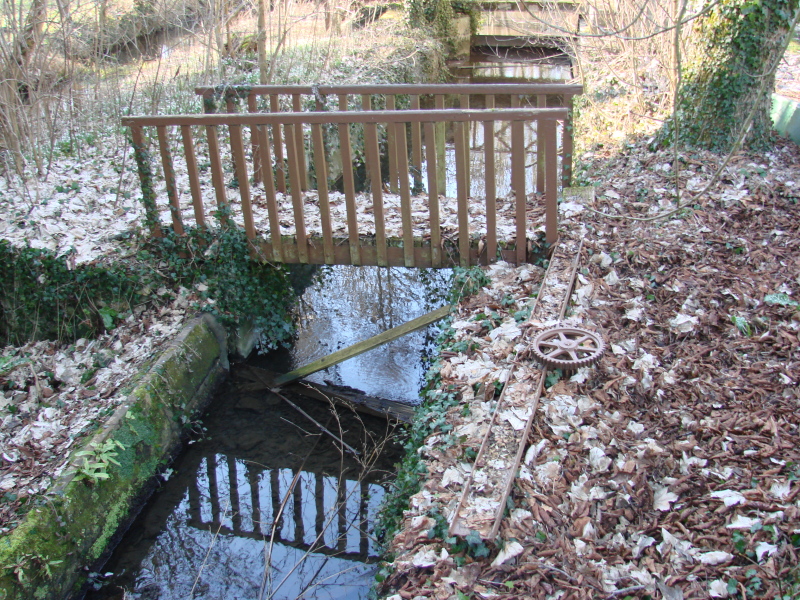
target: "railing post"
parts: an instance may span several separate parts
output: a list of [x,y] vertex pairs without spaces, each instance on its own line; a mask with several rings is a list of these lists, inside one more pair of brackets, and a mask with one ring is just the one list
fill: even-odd
[[[485,197],[486,207],[486,226],[487,230],[486,245],[487,259],[485,264],[491,264],[496,261],[497,251],[496,198],[495,141],[495,121],[485,121],[484,126]],[[485,105],[488,110],[494,108],[495,100],[494,95],[486,95]]]
[[184,231],[174,169],[172,157],[169,147],[169,141],[167,127],[162,125],[157,127],[157,134],[163,169],[167,193],[169,200],[171,217],[172,217],[173,228],[176,234],[183,235]]
[[573,96],[569,95],[565,95],[565,103],[567,110],[567,116],[563,124],[562,137],[562,146],[563,150],[562,163],[562,188],[569,187],[572,185],[571,180],[572,176],[573,154]]
[[[360,251],[355,194],[350,131],[350,125],[346,123],[338,123],[340,155],[347,216],[347,221],[350,251],[351,264],[358,265],[362,263]],[[338,107],[340,112],[348,111],[348,95],[340,94],[338,98]]]
[[558,206],[557,202],[558,192],[558,175],[556,127],[556,121],[551,119],[544,119],[539,121],[544,133],[544,143],[546,155],[548,159],[546,166],[545,204],[546,208],[545,224],[546,232],[546,243],[550,245],[555,244],[558,238]]
[[145,210],[145,223],[154,238],[163,238],[156,202],[156,195],[153,185],[153,175],[151,162],[146,140],[143,134],[142,127],[137,125],[132,125],[131,129],[134,154],[142,190],[142,200]]

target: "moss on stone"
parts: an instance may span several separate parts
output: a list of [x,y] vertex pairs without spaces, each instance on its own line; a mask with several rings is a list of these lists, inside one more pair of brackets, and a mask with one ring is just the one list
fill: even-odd
[[209,389],[209,379],[218,378],[227,364],[226,352],[214,332],[212,319],[208,314],[189,325],[129,394],[128,401],[83,447],[113,439],[125,447],[114,457],[121,465],[109,464],[109,478],[92,484],[87,480],[67,477],[56,485],[54,493],[46,497],[46,503],[31,510],[16,530],[0,539],[0,600],[64,597],[82,585],[83,569],[101,557],[144,487],[179,444],[184,425],[201,406],[205,399],[200,391]]

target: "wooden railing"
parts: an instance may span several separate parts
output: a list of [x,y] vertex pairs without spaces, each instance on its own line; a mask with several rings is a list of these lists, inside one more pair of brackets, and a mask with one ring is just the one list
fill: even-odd
[[[230,158],[241,203],[241,216],[248,239],[264,260],[287,263],[342,264],[421,267],[466,266],[493,261],[498,257],[518,263],[528,261],[529,189],[526,165],[536,164],[536,155],[526,150],[526,124],[536,124],[537,155],[544,154],[543,180],[545,241],[551,244],[557,240],[557,197],[559,188],[557,130],[568,118],[567,108],[518,108],[487,110],[411,110],[151,116],[123,117],[122,124],[130,127],[152,234],[161,235],[145,128],[155,128],[175,233],[183,234],[184,224],[171,147],[172,128],[180,129],[195,224],[202,226],[207,222],[193,129],[204,128],[214,196],[221,215],[233,215],[233,207],[228,200],[218,128],[226,128],[230,143]],[[346,236],[334,237],[327,176],[316,177],[318,197],[312,204],[319,211],[320,235],[310,235],[306,220],[307,206],[303,191],[304,147],[312,148],[310,165],[316,174],[328,174],[324,129],[337,140],[341,157],[346,225]],[[438,147],[443,135],[435,125],[452,122],[457,200],[457,246],[450,248],[442,234]],[[510,129],[510,190],[513,196],[514,248],[509,248],[510,236],[498,236],[495,133],[498,124]],[[484,174],[485,240],[471,239],[476,227],[470,225],[469,141],[466,132],[473,123],[483,124]],[[413,224],[408,142],[408,127],[421,129],[418,174],[427,174],[427,229],[420,235],[420,223]],[[363,136],[363,150],[370,182],[372,231],[360,227],[352,163],[351,135]],[[285,154],[295,236],[281,236],[277,187],[278,177],[264,176],[278,149]],[[261,167],[264,196],[257,199],[265,202],[269,224],[257,232],[242,127],[249,127],[257,143],[252,157]],[[396,166],[399,205],[391,215],[385,209],[378,126],[394,134],[392,143],[387,143],[388,163]],[[387,234],[387,222],[397,216],[397,235]]]
[[[337,111],[407,108],[411,110],[438,109],[457,105],[461,110],[476,109],[493,109],[498,105],[513,108],[533,108],[562,107],[568,110],[561,137],[561,177],[564,188],[571,186],[573,141],[572,128],[573,96],[583,94],[582,85],[513,83],[509,84],[391,84],[315,86],[291,85],[242,85],[200,86],[195,88],[195,93],[202,97],[204,113],[215,113],[222,102],[227,113],[235,113],[246,107],[246,112],[301,112],[305,110],[330,111],[334,102]],[[285,170],[280,131],[277,131],[274,158],[276,165],[276,186],[279,191],[286,193]],[[411,123],[411,166],[420,169],[423,149],[420,123]],[[258,135],[251,131],[254,162],[254,182],[262,182],[262,177],[258,148]],[[537,192],[544,192],[545,160],[537,160]],[[389,160],[389,183],[393,190],[399,181],[396,162]],[[301,185],[305,180],[305,164],[300,164]],[[394,136],[392,130],[388,134],[388,145],[394,145]],[[243,100],[245,107],[239,105]]]

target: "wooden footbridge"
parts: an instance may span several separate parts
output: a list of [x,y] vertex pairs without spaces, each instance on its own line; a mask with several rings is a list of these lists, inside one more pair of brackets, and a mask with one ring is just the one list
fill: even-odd
[[[244,228],[255,256],[269,262],[427,267],[485,264],[501,259],[516,263],[529,261],[545,244],[553,244],[558,236],[558,196],[560,187],[569,185],[572,167],[572,97],[583,92],[581,86],[560,84],[275,86],[198,88],[206,114],[125,117],[121,123],[131,129],[148,224],[153,236],[161,236],[170,224],[176,234],[184,235],[187,225],[207,226],[213,210],[223,225],[235,223]],[[161,170],[157,177],[150,160],[148,135],[155,131]]]

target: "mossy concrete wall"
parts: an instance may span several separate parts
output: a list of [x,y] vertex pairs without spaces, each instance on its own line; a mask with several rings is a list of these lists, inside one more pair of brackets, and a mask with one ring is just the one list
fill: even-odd
[[114,459],[121,464],[109,464],[107,471],[109,478],[92,483],[74,475],[89,456],[73,457],[67,473],[38,507],[31,510],[17,528],[0,540],[0,600],[53,600],[69,597],[84,584],[88,568],[102,556],[148,484],[179,446],[182,436],[194,415],[203,408],[228,368],[225,330],[208,314],[191,321],[133,387],[125,401],[110,418],[81,448],[91,448],[110,440],[119,442]]
[[775,129],[780,133],[787,136],[800,146],[800,102],[791,99],[777,94],[773,94],[773,100],[771,116]]

